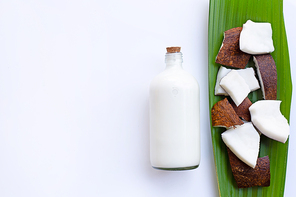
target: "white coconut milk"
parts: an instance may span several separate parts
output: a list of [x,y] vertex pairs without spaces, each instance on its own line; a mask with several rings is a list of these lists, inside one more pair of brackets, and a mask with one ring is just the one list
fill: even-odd
[[150,160],[153,167],[161,169],[174,170],[183,170],[196,168],[200,162],[200,147],[199,96],[199,87],[195,78],[191,75],[183,70],[182,65],[182,53],[166,53],[166,69],[152,80],[150,88]]

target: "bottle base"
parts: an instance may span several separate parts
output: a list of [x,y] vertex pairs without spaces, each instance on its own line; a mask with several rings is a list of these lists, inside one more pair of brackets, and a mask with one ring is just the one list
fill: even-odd
[[159,170],[174,171],[178,171],[191,170],[196,169],[196,168],[200,166],[198,165],[194,165],[196,166],[182,167],[172,168],[168,168],[158,167],[152,166],[153,168]]

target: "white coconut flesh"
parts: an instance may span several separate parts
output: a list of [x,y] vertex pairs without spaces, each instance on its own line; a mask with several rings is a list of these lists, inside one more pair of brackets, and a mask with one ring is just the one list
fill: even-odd
[[216,80],[215,91],[215,95],[223,95],[228,96],[228,95],[225,91],[220,85],[220,83],[221,79],[231,71],[231,69],[228,69],[222,66],[220,66],[217,76]]
[[[248,68],[244,69],[236,69],[240,75],[244,78],[245,81],[248,85],[250,89],[250,91],[254,91],[260,88],[259,82],[255,76],[255,73],[253,68]],[[223,77],[229,73],[229,72],[234,69],[228,69],[222,66],[219,69],[217,76],[215,88],[215,95],[223,95],[228,96],[228,93],[220,86],[220,82]]]
[[250,91],[254,91],[260,88],[259,82],[258,81],[256,77],[255,78],[255,73],[253,68],[249,67],[251,68],[241,69],[237,70],[240,75],[244,78],[250,89]]
[[237,106],[239,106],[248,95],[250,91],[250,89],[248,85],[245,81],[243,77],[239,75],[237,71],[235,70],[231,70],[226,76],[222,78],[220,82],[220,86],[225,90]]
[[251,115],[251,119],[255,127],[260,130],[261,133],[270,138],[280,142],[285,143],[288,137],[290,132],[290,128],[287,119],[281,114],[280,109],[280,105],[281,101],[277,100],[260,100],[250,106],[249,110]]
[[246,53],[255,55],[256,54],[264,54],[273,52],[274,50],[273,42],[272,37],[272,28],[270,23],[259,23],[248,20],[243,26],[242,30],[240,34],[239,44],[240,46],[240,50]]
[[254,127],[252,123],[248,122],[240,126],[237,126],[222,133],[222,139],[223,141],[226,145],[238,158],[249,166],[253,168],[255,168],[257,161],[259,151],[260,141],[260,136]]

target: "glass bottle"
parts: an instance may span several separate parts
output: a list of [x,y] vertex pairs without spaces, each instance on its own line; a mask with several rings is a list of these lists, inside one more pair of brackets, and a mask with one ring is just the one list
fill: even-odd
[[182,68],[182,54],[180,51],[180,47],[168,47],[165,57],[166,66],[165,70],[155,77],[150,84],[150,161],[152,166],[157,169],[168,170],[188,170],[198,168],[200,161],[200,128],[199,113],[200,109],[199,102],[199,87],[196,79]]

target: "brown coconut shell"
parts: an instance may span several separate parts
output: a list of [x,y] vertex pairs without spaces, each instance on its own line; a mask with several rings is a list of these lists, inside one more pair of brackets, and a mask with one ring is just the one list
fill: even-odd
[[263,95],[265,100],[276,100],[277,98],[277,71],[275,62],[273,58],[270,54],[266,54],[262,55],[257,55],[253,56],[255,64],[257,68],[257,72],[260,72],[259,79],[261,84],[261,88],[264,88]]
[[240,125],[244,124],[243,122],[236,113],[227,99],[226,97],[224,100],[219,101],[213,106],[211,110],[212,122],[212,126],[220,127],[224,127],[228,128],[233,127],[236,125]]
[[230,99],[228,99],[235,112],[236,112],[238,116],[249,122],[251,121],[251,117],[250,113],[249,108],[252,104],[252,103],[249,99],[247,96],[239,106],[235,106],[237,105]]
[[241,68],[241,69],[245,68],[245,67],[249,60],[251,56],[250,54],[245,53],[240,50],[239,44],[239,40],[240,34],[242,30],[242,27],[237,27],[228,30],[224,32],[224,39],[222,45],[222,46],[219,51],[215,62],[224,65],[236,68]]
[[237,184],[238,188],[244,188],[258,186],[265,187],[270,186],[270,163],[269,158],[268,156],[262,157],[257,159],[257,163],[254,169],[243,162],[228,148],[227,149],[230,163],[233,174]]

